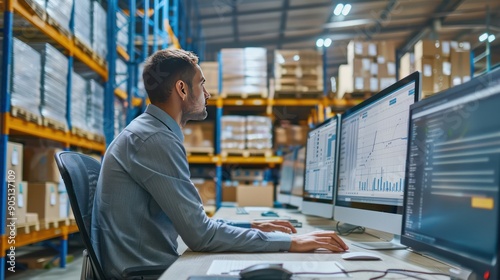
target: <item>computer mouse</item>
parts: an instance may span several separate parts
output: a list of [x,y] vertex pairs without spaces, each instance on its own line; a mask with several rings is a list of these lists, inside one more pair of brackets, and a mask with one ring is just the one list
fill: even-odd
[[293,273],[287,269],[283,268],[282,264],[257,264],[248,267],[240,271],[239,275],[240,275],[241,279],[252,280],[286,280],[291,279]]
[[262,212],[261,215],[261,216],[268,217],[279,217],[279,216],[276,212],[272,211],[264,211],[266,212]]
[[370,252],[350,252],[342,254],[342,259],[347,260],[381,260],[381,257],[377,254]]

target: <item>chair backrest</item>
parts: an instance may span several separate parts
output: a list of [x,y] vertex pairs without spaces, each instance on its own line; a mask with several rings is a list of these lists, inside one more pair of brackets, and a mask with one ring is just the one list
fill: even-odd
[[101,165],[98,161],[91,157],[77,152],[67,151],[62,151],[55,154],[55,159],[68,193],[68,195],[75,219],[93,266],[96,278],[105,279],[102,268],[98,261],[97,255],[93,248],[90,236],[93,205],[95,192],[100,171]]

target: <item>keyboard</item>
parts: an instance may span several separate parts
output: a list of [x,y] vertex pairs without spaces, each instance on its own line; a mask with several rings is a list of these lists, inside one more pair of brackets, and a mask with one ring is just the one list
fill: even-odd
[[245,215],[250,213],[243,207],[237,207],[236,210],[236,214],[239,215]]

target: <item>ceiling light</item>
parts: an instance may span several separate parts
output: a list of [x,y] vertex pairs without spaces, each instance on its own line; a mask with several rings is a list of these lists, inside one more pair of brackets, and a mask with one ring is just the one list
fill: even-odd
[[330,38],[326,38],[325,40],[324,38],[324,47],[329,47],[331,45],[332,41]]
[[321,38],[319,38],[318,40],[317,38],[316,45],[318,48],[323,47],[324,43],[324,40]]
[[488,36],[488,42],[490,42],[490,43],[496,39],[495,35],[492,34]]
[[347,15],[348,15],[351,9],[351,5],[350,4],[346,4],[343,8],[342,11],[342,15],[346,16]]
[[334,15],[339,16],[341,13],[344,7],[344,5],[340,3],[338,4],[337,5],[334,10]]
[[482,42],[486,40],[487,38],[488,40],[488,35],[487,33],[483,33],[483,34],[479,36],[479,41]]
[[298,55],[294,55],[293,58],[294,61],[299,61],[300,60],[300,56]]

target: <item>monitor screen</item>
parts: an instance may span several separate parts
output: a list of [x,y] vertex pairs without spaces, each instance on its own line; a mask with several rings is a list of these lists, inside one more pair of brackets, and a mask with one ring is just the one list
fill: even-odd
[[339,116],[334,116],[315,128],[309,131],[306,145],[305,178],[304,176],[303,198],[302,213],[329,218],[333,218],[333,202],[336,177],[338,143],[337,138],[339,126],[338,123]]
[[[407,146],[409,111],[410,106],[417,101],[420,94],[420,72],[415,72],[347,111],[342,116],[340,139],[338,184],[335,211],[335,220],[386,232],[399,236],[401,232]],[[385,243],[373,243],[371,249],[387,249],[404,248],[399,244],[389,242]]]
[[302,147],[297,150],[296,158],[294,166],[294,175],[292,191],[292,195],[290,201],[290,205],[295,206],[300,208],[302,206],[303,186],[304,182],[305,160],[305,147]]
[[293,150],[284,155],[282,164],[281,165],[280,176],[279,187],[279,191],[277,197],[277,201],[284,204],[290,204],[290,200],[291,200],[294,176],[295,156],[295,152]]
[[489,279],[500,279],[498,270],[499,236],[500,142],[500,69],[476,78],[469,82],[450,89],[429,98],[411,107],[408,156],[409,167],[407,173],[403,226],[401,242],[413,249],[462,267],[462,271],[471,272],[479,279],[483,279],[484,275],[489,275]]

